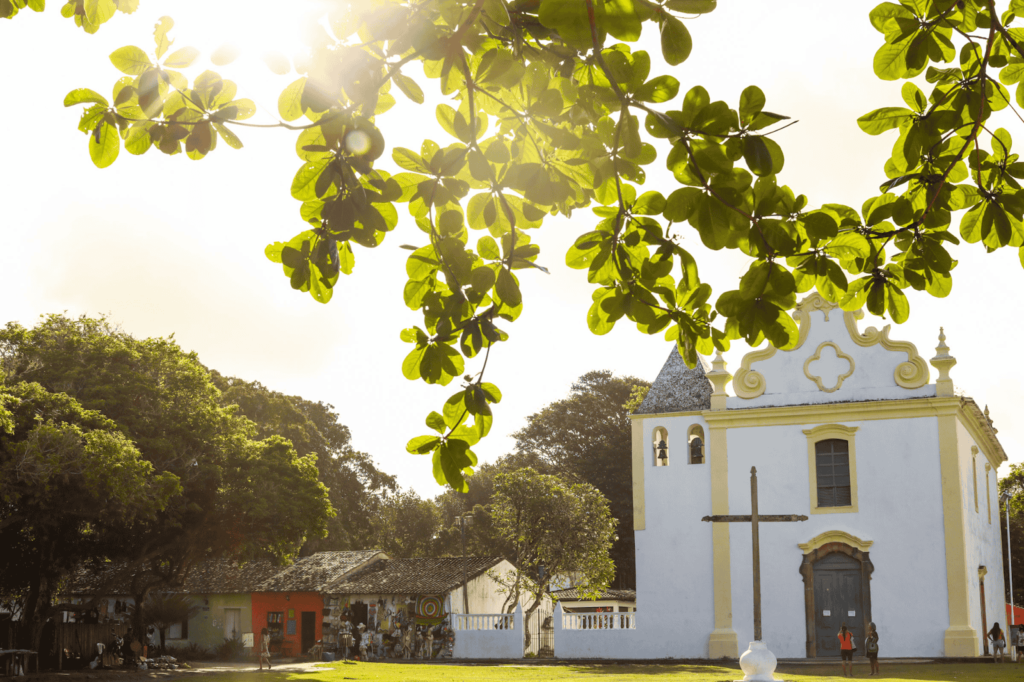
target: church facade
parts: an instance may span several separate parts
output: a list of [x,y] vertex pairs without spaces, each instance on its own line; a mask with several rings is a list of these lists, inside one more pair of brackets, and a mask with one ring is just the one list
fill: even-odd
[[781,352],[771,346],[748,353],[732,377],[721,357],[688,370],[674,349],[642,405],[633,416],[632,455],[637,574],[638,636],[618,656],[641,658],[736,658],[753,638],[752,533],[750,523],[705,523],[702,516],[751,514],[750,474],[757,468],[759,515],[803,514],[807,521],[760,523],[761,604],[764,641],[779,658],[838,656],[837,630],[845,622],[861,643],[869,622],[877,623],[882,657],[978,656],[985,647],[986,630],[996,621],[1006,626],[996,469],[1007,459],[991,421],[972,399],[956,395],[949,373],[955,362],[942,335],[934,357],[925,361],[912,343],[889,339],[889,328],[859,330],[860,312],[845,312],[814,293],[796,307],[800,338],[795,348]]

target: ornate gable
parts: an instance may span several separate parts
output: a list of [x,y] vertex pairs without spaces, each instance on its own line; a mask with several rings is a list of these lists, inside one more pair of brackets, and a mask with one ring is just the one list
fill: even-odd
[[770,345],[747,354],[733,377],[733,390],[736,396],[728,401],[729,408],[755,407],[777,405],[912,398],[935,395],[935,387],[929,384],[929,365],[919,354],[913,343],[889,339],[890,325],[880,330],[870,326],[862,333],[857,324],[864,315],[863,311],[846,312],[814,292],[798,304],[793,316],[799,327],[798,341],[794,348],[782,352]]

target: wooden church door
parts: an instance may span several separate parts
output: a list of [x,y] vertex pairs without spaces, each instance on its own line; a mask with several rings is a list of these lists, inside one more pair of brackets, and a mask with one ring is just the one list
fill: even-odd
[[855,559],[842,553],[833,553],[816,562],[813,566],[815,619],[816,653],[817,657],[838,657],[840,653],[838,635],[844,621],[853,633],[855,643],[861,651],[864,646],[863,605],[861,563]]

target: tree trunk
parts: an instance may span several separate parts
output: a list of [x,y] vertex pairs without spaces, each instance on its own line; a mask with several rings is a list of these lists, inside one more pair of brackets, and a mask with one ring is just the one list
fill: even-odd
[[540,605],[546,591],[543,586],[539,591],[538,595],[523,616],[524,632],[524,651],[529,649],[532,639],[532,635],[530,631],[530,618]]

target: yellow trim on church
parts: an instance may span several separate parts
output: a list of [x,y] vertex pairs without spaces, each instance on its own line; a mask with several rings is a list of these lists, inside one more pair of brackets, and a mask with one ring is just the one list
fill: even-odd
[[829,543],[838,542],[848,545],[866,553],[874,543],[868,540],[863,540],[853,535],[843,531],[837,530],[830,530],[816,536],[806,543],[801,543],[797,546],[802,550],[804,554],[808,554],[821,547]]
[[[810,484],[810,514],[816,514],[857,513],[858,509],[855,434],[859,427],[849,427],[839,424],[825,424],[803,431],[807,438],[808,446],[808,465]],[[851,497],[851,506],[819,507],[817,496],[816,444],[820,441],[833,438],[847,440],[849,452],[850,485]]]
[[633,420],[631,424],[632,475],[633,487],[633,502],[634,530],[645,530],[645,525],[644,465],[645,459],[645,445],[643,435],[643,420]]
[[978,634],[970,624],[970,607],[966,544],[966,532],[956,423],[958,416],[956,409],[948,409],[938,416],[939,454],[942,492],[949,626],[944,635],[944,652],[947,657],[973,657],[978,655]]
[[[729,523],[712,523],[713,570],[714,628],[709,637],[709,658],[739,658],[738,636],[732,625],[731,559]],[[727,437],[726,428],[710,426],[709,445],[707,456],[710,466],[712,515],[729,515],[728,482]]]
[[[804,364],[803,369],[804,375],[810,380],[814,382],[819,390],[823,392],[830,393],[837,391],[842,385],[844,381],[854,373],[856,365],[854,359],[840,349],[838,345],[830,341],[820,344],[813,355],[807,358]],[[820,360],[823,349],[827,347],[832,347],[838,359],[846,360],[849,366],[849,370],[843,374],[839,375],[834,386],[830,387],[825,386],[820,376],[811,374],[811,364]]]

